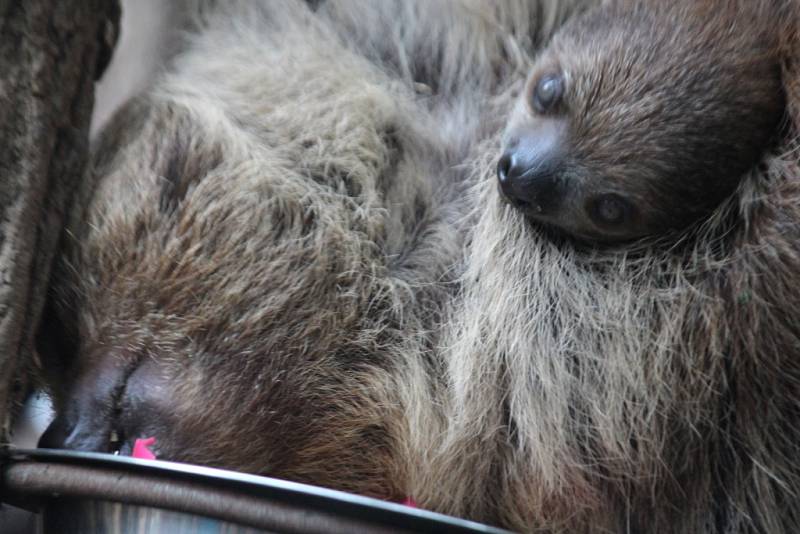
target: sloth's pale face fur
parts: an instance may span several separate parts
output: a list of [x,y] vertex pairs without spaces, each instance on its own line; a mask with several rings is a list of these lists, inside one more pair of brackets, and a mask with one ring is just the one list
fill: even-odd
[[620,2],[597,9],[565,26],[539,57],[505,135],[505,152],[498,165],[501,190],[508,201],[525,212],[530,219],[589,241],[618,241],[679,231],[706,215],[735,189],[745,174],[755,166],[775,137],[784,108],[776,32],[764,25],[758,2],[641,2]]

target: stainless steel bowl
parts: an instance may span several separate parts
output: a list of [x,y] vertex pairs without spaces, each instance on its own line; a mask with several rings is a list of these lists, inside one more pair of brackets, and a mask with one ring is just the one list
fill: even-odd
[[2,453],[0,461],[0,501],[35,512],[37,516],[35,530],[47,534],[204,533],[316,533],[333,534],[414,532],[419,533],[503,533],[499,529],[397,504],[307,485],[222,470],[168,462],[141,460],[104,454],[48,450],[11,450]]

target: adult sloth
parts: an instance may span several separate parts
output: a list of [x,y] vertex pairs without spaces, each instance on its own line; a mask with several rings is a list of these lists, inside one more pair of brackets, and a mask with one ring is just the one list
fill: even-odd
[[384,498],[402,499],[412,490],[418,449],[410,442],[406,414],[432,409],[426,390],[442,309],[451,295],[464,236],[458,222],[464,210],[464,167],[483,131],[497,129],[501,118],[490,113],[489,96],[524,60],[524,50],[549,33],[576,2],[482,1],[187,1],[189,35],[181,53],[154,86],[120,112],[96,143],[94,160],[67,231],[40,340],[57,416],[41,441],[42,446],[129,453],[135,438],[154,436],[159,458],[212,465],[303,481]]

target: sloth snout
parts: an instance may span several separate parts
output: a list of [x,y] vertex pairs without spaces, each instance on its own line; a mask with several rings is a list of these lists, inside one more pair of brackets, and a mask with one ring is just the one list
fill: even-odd
[[528,215],[533,217],[556,214],[562,202],[566,188],[564,182],[567,140],[565,123],[560,120],[543,120],[514,127],[508,132],[504,152],[498,161],[497,174],[500,189],[504,197],[513,205]]
[[49,426],[39,440],[38,448],[63,449],[92,452],[107,452],[108,438],[110,423],[106,418],[94,418],[92,414],[85,414],[70,416],[60,414]]
[[551,213],[559,208],[563,195],[561,159],[548,151],[544,152],[533,150],[522,143],[518,143],[514,149],[505,152],[501,157],[497,166],[497,175],[501,191],[511,204],[522,210],[528,215],[535,216],[540,214]]

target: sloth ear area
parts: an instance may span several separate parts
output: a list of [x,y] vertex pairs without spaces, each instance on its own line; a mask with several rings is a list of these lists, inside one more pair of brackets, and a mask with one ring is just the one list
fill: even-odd
[[94,174],[103,177],[101,186],[110,198],[106,202],[111,203],[123,196],[129,196],[131,204],[142,201],[142,191],[155,191],[159,211],[168,215],[174,214],[193,186],[217,169],[224,162],[223,135],[202,124],[189,108],[173,103],[155,102],[145,98],[133,99],[114,115],[99,137],[92,164]]
[[154,147],[154,171],[161,180],[161,188],[159,198],[159,210],[165,213],[174,213],[186,196],[192,185],[201,180],[220,166],[223,160],[223,150],[219,144],[207,139],[200,128],[192,122],[188,116],[176,122],[170,122],[173,131],[171,136],[165,136],[160,144]]

